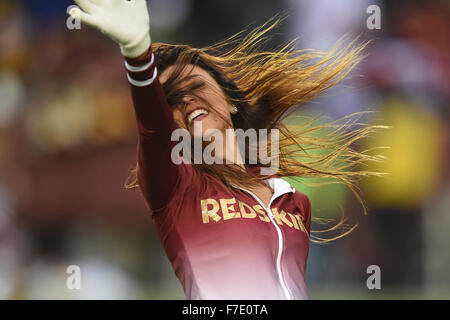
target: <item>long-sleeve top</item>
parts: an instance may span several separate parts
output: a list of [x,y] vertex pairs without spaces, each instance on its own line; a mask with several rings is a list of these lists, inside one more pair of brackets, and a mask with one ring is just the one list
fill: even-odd
[[265,181],[274,191],[268,207],[250,191],[236,187],[232,191],[219,179],[199,179],[200,173],[187,163],[175,164],[171,159],[171,149],[177,142],[171,141],[171,134],[175,127],[172,108],[168,104],[159,77],[154,55],[151,48],[145,56],[137,59],[126,59],[125,63],[138,125],[138,154],[137,177],[142,194],[149,208],[161,242],[175,273],[182,285],[187,299],[306,299],[305,271],[309,247],[311,208],[308,197],[295,189],[285,180],[278,178],[270,178]]

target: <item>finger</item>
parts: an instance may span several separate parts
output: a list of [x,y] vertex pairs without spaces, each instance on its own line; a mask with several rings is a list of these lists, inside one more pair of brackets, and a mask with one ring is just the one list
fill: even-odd
[[94,17],[95,16],[93,16],[82,11],[78,8],[74,8],[70,10],[69,14],[74,18],[78,19],[84,24],[95,27],[97,26],[97,23]]
[[94,7],[94,4],[89,0],[74,0],[77,4],[84,12],[91,13]]

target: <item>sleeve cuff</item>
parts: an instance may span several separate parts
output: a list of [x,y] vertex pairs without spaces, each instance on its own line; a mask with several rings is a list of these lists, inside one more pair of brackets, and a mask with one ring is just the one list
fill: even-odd
[[136,58],[130,58],[124,57],[126,62],[130,65],[133,66],[139,66],[144,64],[150,60],[153,53],[152,47],[150,46],[146,54],[140,57]]
[[152,84],[157,77],[158,74],[156,66],[155,58],[151,46],[148,51],[144,56],[137,58],[125,58],[125,65],[127,72],[127,77],[129,82],[133,85],[139,87],[143,87]]

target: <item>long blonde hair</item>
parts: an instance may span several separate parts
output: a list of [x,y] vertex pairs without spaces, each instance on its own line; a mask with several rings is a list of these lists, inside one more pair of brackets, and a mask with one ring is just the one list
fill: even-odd
[[[246,129],[279,129],[279,150],[269,150],[268,154],[279,157],[279,168],[276,175],[280,177],[313,177],[326,178],[328,183],[337,183],[346,185],[360,202],[365,214],[367,209],[356,183],[359,178],[370,175],[381,175],[381,173],[359,170],[360,165],[369,161],[383,161],[380,155],[370,155],[365,151],[357,151],[354,145],[384,126],[362,124],[357,121],[363,113],[355,113],[343,118],[324,124],[317,124],[317,118],[301,125],[286,125],[282,123],[283,119],[301,106],[319,96],[345,78],[354,67],[365,57],[361,54],[368,42],[358,43],[358,38],[351,41],[342,38],[328,51],[324,52],[308,49],[299,50],[294,47],[295,40],[275,51],[265,51],[261,49],[269,38],[269,33],[281,22],[282,18],[276,17],[244,35],[244,30],[214,45],[199,49],[186,45],[175,45],[155,42],[152,46],[156,56],[158,69],[160,75],[168,66],[175,65],[179,66],[163,85],[169,104],[174,103],[186,93],[195,94],[192,88],[182,87],[180,75],[187,64],[199,65],[212,74],[225,94],[230,104],[237,106],[239,111],[230,126]],[[235,185],[245,188],[262,184],[266,176],[258,176],[242,170],[239,166],[222,164],[210,165],[202,164],[192,166],[206,179],[212,177],[220,180],[228,186]],[[311,240],[317,242],[327,242],[346,235],[357,225],[328,240],[311,232]],[[138,186],[134,169],[132,182],[125,186],[129,188]],[[325,231],[332,231],[344,226],[343,218],[336,225]],[[317,137],[316,133],[327,129],[326,138]],[[320,154],[308,152],[312,150],[322,150]],[[258,165],[262,166],[258,159]],[[324,230],[317,232],[322,234]]]

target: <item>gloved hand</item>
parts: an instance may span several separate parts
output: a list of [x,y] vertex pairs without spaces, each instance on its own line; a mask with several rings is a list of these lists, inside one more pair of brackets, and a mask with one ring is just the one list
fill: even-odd
[[140,56],[145,53],[150,46],[151,42],[150,33],[150,20],[148,12],[146,0],[74,0],[81,9],[77,8],[72,9],[69,13],[72,17],[80,19],[82,23],[92,26],[107,35],[120,45],[121,51],[124,56],[128,58],[135,58]]

